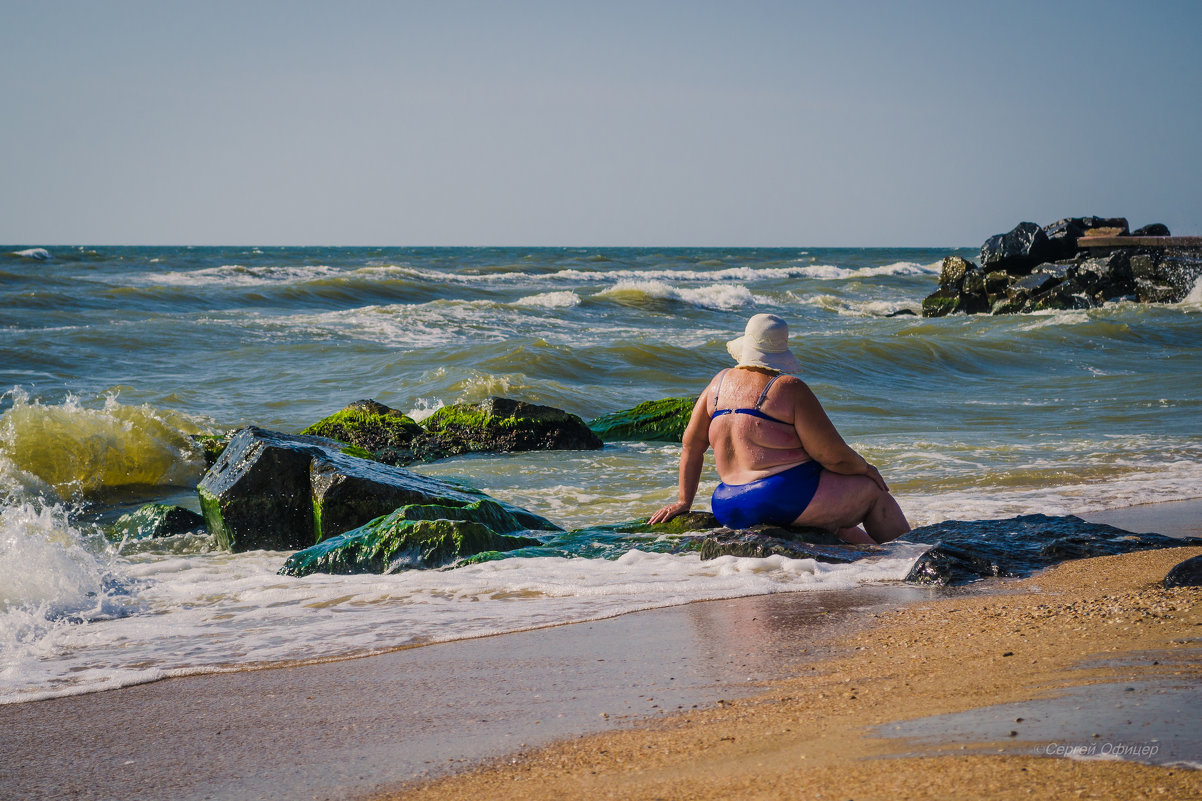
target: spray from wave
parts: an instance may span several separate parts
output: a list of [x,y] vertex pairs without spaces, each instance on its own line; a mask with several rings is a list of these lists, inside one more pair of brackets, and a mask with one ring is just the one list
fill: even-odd
[[17,388],[4,396],[12,404],[0,418],[0,498],[47,497],[50,490],[61,499],[97,497],[110,490],[137,487],[189,486],[198,480],[204,468],[203,453],[189,435],[205,431],[195,420],[169,411],[155,409],[147,405],[133,406],[119,403],[114,395],[106,397],[101,408],[89,408],[72,396],[59,405],[44,405]]

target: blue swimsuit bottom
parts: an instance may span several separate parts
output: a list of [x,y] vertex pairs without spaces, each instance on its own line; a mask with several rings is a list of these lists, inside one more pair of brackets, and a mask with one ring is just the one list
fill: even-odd
[[713,493],[711,502],[713,513],[721,524],[731,529],[740,529],[763,523],[788,527],[807,508],[817,490],[823,468],[817,461],[811,460],[776,474],[744,484],[732,485],[720,483]]

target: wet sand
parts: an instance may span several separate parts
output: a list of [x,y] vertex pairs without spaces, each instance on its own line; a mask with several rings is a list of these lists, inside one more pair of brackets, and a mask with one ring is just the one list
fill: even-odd
[[[1202,733],[1197,729],[1198,688],[1202,675],[1202,589],[1165,589],[1158,583],[1175,563],[1202,553],[1202,548],[1188,547],[1068,562],[1027,580],[1005,582],[1004,592],[934,600],[877,615],[876,624],[843,639],[834,658],[808,664],[766,692],[622,732],[567,741],[522,758],[385,796],[406,799],[529,798],[696,799],[861,798],[980,799],[1059,798],[1202,798]],[[1114,760],[1118,755],[1160,764]]]
[[[1055,760],[1036,752],[1049,744],[1046,730],[1017,725],[1001,744],[989,733],[919,740],[883,736],[902,721],[1025,702],[1081,685],[1147,687],[1144,697],[1168,685],[1195,687],[1200,676],[1198,589],[1160,590],[1153,585],[1174,564],[1202,549],[1183,548],[1068,563],[1027,581],[1003,583],[1002,593],[875,586],[849,592],[776,595],[692,604],[594,622],[404,650],[364,659],[171,680],[108,692],[0,707],[0,798],[160,799],[316,799],[376,796],[427,798],[742,798],[817,797],[835,787],[839,797],[947,797],[949,787],[979,798],[1056,797],[1202,797],[1202,771],[1115,762]],[[1093,742],[1095,723],[1067,713],[1063,742]]]
[[699,603],[626,615],[605,620],[408,649],[366,658],[283,668],[181,678],[93,694],[0,706],[0,799],[328,799],[353,797],[455,770],[491,757],[519,753],[557,739],[629,726],[639,721],[762,691],[764,681],[784,677],[786,667],[821,651],[820,644],[866,619],[865,610],[893,608],[939,595],[935,589],[901,586],[812,594],[784,594]]

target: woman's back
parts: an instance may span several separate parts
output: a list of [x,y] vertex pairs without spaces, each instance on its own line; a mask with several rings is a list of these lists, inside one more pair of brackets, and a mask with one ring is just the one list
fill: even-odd
[[720,373],[712,380],[708,390],[707,410],[710,416],[709,439],[714,450],[717,472],[723,481],[730,484],[742,484],[779,472],[784,469],[811,460],[804,448],[796,428],[794,395],[801,382],[793,377],[754,368],[734,368]]

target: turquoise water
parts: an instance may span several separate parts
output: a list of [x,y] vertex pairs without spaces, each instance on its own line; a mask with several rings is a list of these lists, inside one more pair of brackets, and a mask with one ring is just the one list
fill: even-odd
[[[927,320],[911,315],[937,282],[938,264],[948,249],[603,249],[107,248],[47,247],[46,259],[15,246],[0,249],[0,546],[0,698],[18,699],[143,680],[156,675],[372,651],[409,641],[379,624],[403,618],[415,641],[452,638],[709,597],[836,586],[894,577],[914,555],[899,545],[893,561],[856,573],[785,561],[737,560],[706,567],[688,557],[635,552],[621,560],[511,560],[423,576],[275,578],[285,554],[218,555],[205,541],[172,542],[138,554],[106,545],[89,522],[154,499],[191,505],[203,466],[186,435],[252,424],[294,432],[357,399],[371,398],[422,417],[441,405],[499,395],[556,406],[589,418],[659,397],[695,394],[727,360],[724,345],[753,313],[770,310],[789,319],[803,374],[846,439],[882,468],[913,523],[1087,511],[1202,496],[1202,290],[1177,305],[1117,303],[1096,310]],[[624,442],[599,452],[481,456],[421,466],[421,472],[463,480],[573,528],[644,517],[675,494],[675,446]],[[711,469],[703,479],[703,492],[717,482]]]

